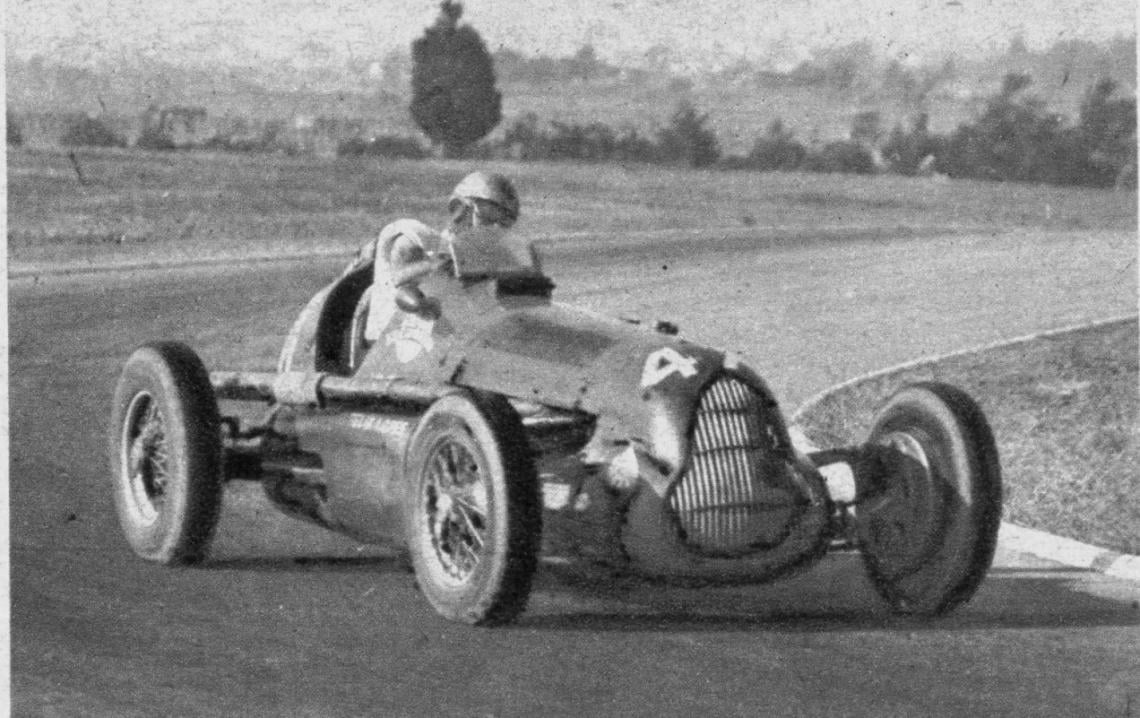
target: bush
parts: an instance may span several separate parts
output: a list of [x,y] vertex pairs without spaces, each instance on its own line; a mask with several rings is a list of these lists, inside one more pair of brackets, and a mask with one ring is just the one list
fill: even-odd
[[23,144],[22,128],[18,118],[10,109],[6,109],[6,145],[19,146]]
[[1110,185],[1136,187],[1137,145],[1136,127],[1137,119],[1136,98],[1113,99],[1117,86],[1113,80],[1105,78],[1097,82],[1087,93],[1081,106],[1079,124],[1080,141],[1088,159],[1086,175],[1082,177],[1087,183],[1102,186]]
[[869,149],[859,143],[851,141],[837,141],[828,144],[819,150],[808,153],[803,164],[803,169],[813,172],[828,173],[839,173],[872,174],[876,172],[876,166],[874,157]]
[[975,123],[962,125],[949,137],[938,163],[938,169],[953,177],[1095,186],[1112,186],[1128,176],[1129,167],[1135,169],[1135,100],[1109,101],[1116,85],[1102,81],[1087,95],[1081,111],[1081,125],[1070,128],[1062,116],[1045,111],[1044,102],[1022,93],[1031,83],[1031,77],[1023,74],[1009,74],[1004,78],[1000,92],[988,101],[984,112]]
[[536,115],[529,113],[513,123],[505,132],[501,145],[505,153],[519,159],[532,161],[547,160],[608,161],[627,162],[631,161],[652,162],[658,158],[658,149],[652,141],[643,137],[633,128],[626,128],[616,131],[601,122],[581,125],[571,123],[553,122],[545,127],[540,126]]
[[903,130],[902,126],[896,125],[883,147],[883,155],[892,172],[908,176],[913,176],[933,169],[931,161],[941,155],[946,141],[940,136],[931,134],[928,129],[928,116],[923,113],[916,117],[909,132]]
[[624,129],[619,135],[616,142],[614,159],[625,162],[644,162],[649,163],[659,161],[660,151],[657,145],[651,139],[641,136],[634,127]]
[[382,157],[392,159],[422,159],[428,157],[430,153],[414,138],[386,135],[367,140],[360,138],[351,138],[338,143],[337,150],[337,156],[365,156]]
[[172,138],[159,127],[155,126],[147,126],[142,131],[136,141],[136,147],[148,150],[158,150],[167,151],[177,149],[176,145]]
[[946,153],[938,165],[949,176],[999,180],[1034,180],[1039,175],[1042,161],[1042,139],[1060,126],[1057,118],[1045,115],[1042,103],[1034,98],[1025,98],[1019,95],[1031,82],[1028,75],[1010,73],[1004,79],[999,94],[989,100],[983,113],[974,124],[962,125],[950,137]]
[[554,134],[549,145],[550,159],[577,159],[594,161],[605,160],[612,156],[616,142],[614,134],[608,126],[598,123],[587,125],[564,124],[559,122],[553,122]]
[[224,135],[217,135],[208,139],[201,145],[202,149],[238,153],[265,152],[267,148],[262,140],[257,138],[242,138]]
[[658,132],[658,147],[661,159],[666,162],[674,162],[697,168],[711,165],[717,162],[721,153],[718,140],[713,132],[706,126],[708,115],[699,113],[689,102],[681,102],[678,106],[671,118],[669,126]]
[[66,146],[116,147],[125,147],[126,143],[124,139],[113,132],[102,120],[84,115],[72,115],[66,122],[66,128],[61,139],[62,144]]
[[543,131],[539,128],[537,115],[533,113],[528,113],[521,118],[515,120],[513,124],[508,127],[504,133],[502,144],[505,149],[521,160],[537,160],[546,159],[546,153],[545,149],[546,141]]
[[785,129],[781,120],[777,119],[771,123],[765,136],[757,139],[743,163],[743,167],[763,171],[788,171],[798,169],[804,162],[808,152],[802,144],[795,140],[793,134]]

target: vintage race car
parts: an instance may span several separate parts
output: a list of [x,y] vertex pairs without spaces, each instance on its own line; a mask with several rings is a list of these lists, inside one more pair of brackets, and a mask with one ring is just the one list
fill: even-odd
[[[370,345],[362,338],[373,271],[369,260],[358,261],[305,305],[283,345],[276,372],[207,371],[193,350],[175,341],[146,344],[129,356],[116,389],[109,437],[114,491],[119,519],[131,548],[144,559],[169,564],[196,562],[206,554],[227,481],[256,480],[282,511],[359,539],[405,547],[423,595],[440,614],[452,620],[485,625],[509,622],[523,610],[542,556],[684,584],[738,584],[770,581],[813,563],[829,550],[860,551],[872,582],[894,612],[922,615],[943,613],[971,598],[992,562],[1001,510],[1000,468],[992,432],[976,402],[952,386],[929,383],[907,386],[885,402],[865,443],[807,453],[794,446],[776,400],[762,378],[734,355],[684,340],[670,323],[612,319],[553,302],[551,280],[532,266],[489,267],[454,255],[449,268],[399,292],[398,310],[377,342]],[[249,408],[252,401],[265,408],[222,416],[218,406]]]

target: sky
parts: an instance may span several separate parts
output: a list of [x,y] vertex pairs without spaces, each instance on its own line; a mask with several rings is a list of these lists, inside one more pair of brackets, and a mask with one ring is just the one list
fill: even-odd
[[[811,49],[868,39],[885,54],[911,62],[933,61],[950,53],[972,53],[1005,47],[1012,36],[1021,35],[1031,49],[1067,39],[1103,40],[1136,34],[1136,0],[597,0],[467,0],[464,15],[492,49],[506,47],[530,54],[569,55],[588,42],[604,60],[623,62],[636,61],[655,45],[669,47],[675,57],[703,67],[728,64],[742,58],[775,66],[792,64],[807,57]],[[5,49],[23,59],[35,54],[82,63],[161,56],[177,61],[222,60],[236,65],[303,57],[313,62],[377,58],[394,49],[405,49],[437,15],[438,0],[6,0]]]

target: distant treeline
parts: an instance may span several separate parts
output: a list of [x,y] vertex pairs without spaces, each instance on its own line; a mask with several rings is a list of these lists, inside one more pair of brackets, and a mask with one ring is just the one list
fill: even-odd
[[797,171],[868,174],[888,172],[911,176],[940,174],[948,177],[1108,187],[1115,186],[1136,187],[1136,98],[1116,98],[1116,83],[1105,78],[1087,91],[1075,126],[1024,91],[1031,84],[1028,75],[1012,74],[1005,77],[999,92],[987,101],[980,117],[945,135],[929,131],[927,115],[916,116],[909,127],[885,128],[879,112],[864,112],[854,116],[848,139],[807,146],[777,119],[744,156],[722,154],[715,136],[707,126],[707,117],[688,105],[679,106],[667,126],[651,138],[629,128],[616,131],[602,122],[583,125],[552,122],[541,124],[533,114],[513,122],[498,141],[482,151],[527,160],[629,161],[762,171]]
[[[930,132],[926,116],[914,117],[909,127],[886,128],[878,112],[864,112],[854,116],[848,139],[821,144],[804,144],[777,119],[744,155],[724,155],[704,113],[687,103],[677,106],[664,127],[649,135],[630,127],[614,128],[602,122],[583,124],[542,121],[532,113],[512,121],[495,136],[469,149],[472,156],[530,161],[564,161],[646,163],[759,171],[790,171],[900,174],[1109,187],[1136,187],[1136,99],[1117,97],[1117,83],[1105,78],[1086,91],[1076,123],[1048,110],[1043,102],[1026,92],[1032,81],[1026,74],[1009,74],[976,119],[946,134]],[[141,132],[130,142],[105,121],[81,114],[65,118],[59,142],[75,146],[136,146],[148,149],[211,149],[221,151],[311,153],[417,159],[432,156],[432,152],[419,138],[370,134],[362,121],[322,119],[300,129],[278,121],[255,127],[234,119],[225,127],[202,130],[205,112],[194,108],[149,108]],[[8,112],[8,144],[19,144],[23,138],[20,118]],[[601,71],[593,56],[583,55],[578,70],[587,73]]]

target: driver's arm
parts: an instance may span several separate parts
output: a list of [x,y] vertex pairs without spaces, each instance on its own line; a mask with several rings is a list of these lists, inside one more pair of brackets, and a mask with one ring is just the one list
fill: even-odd
[[443,256],[433,256],[424,250],[422,246],[406,236],[400,236],[393,244],[390,251],[391,280],[395,288],[413,284],[428,274],[447,264],[449,257]]

